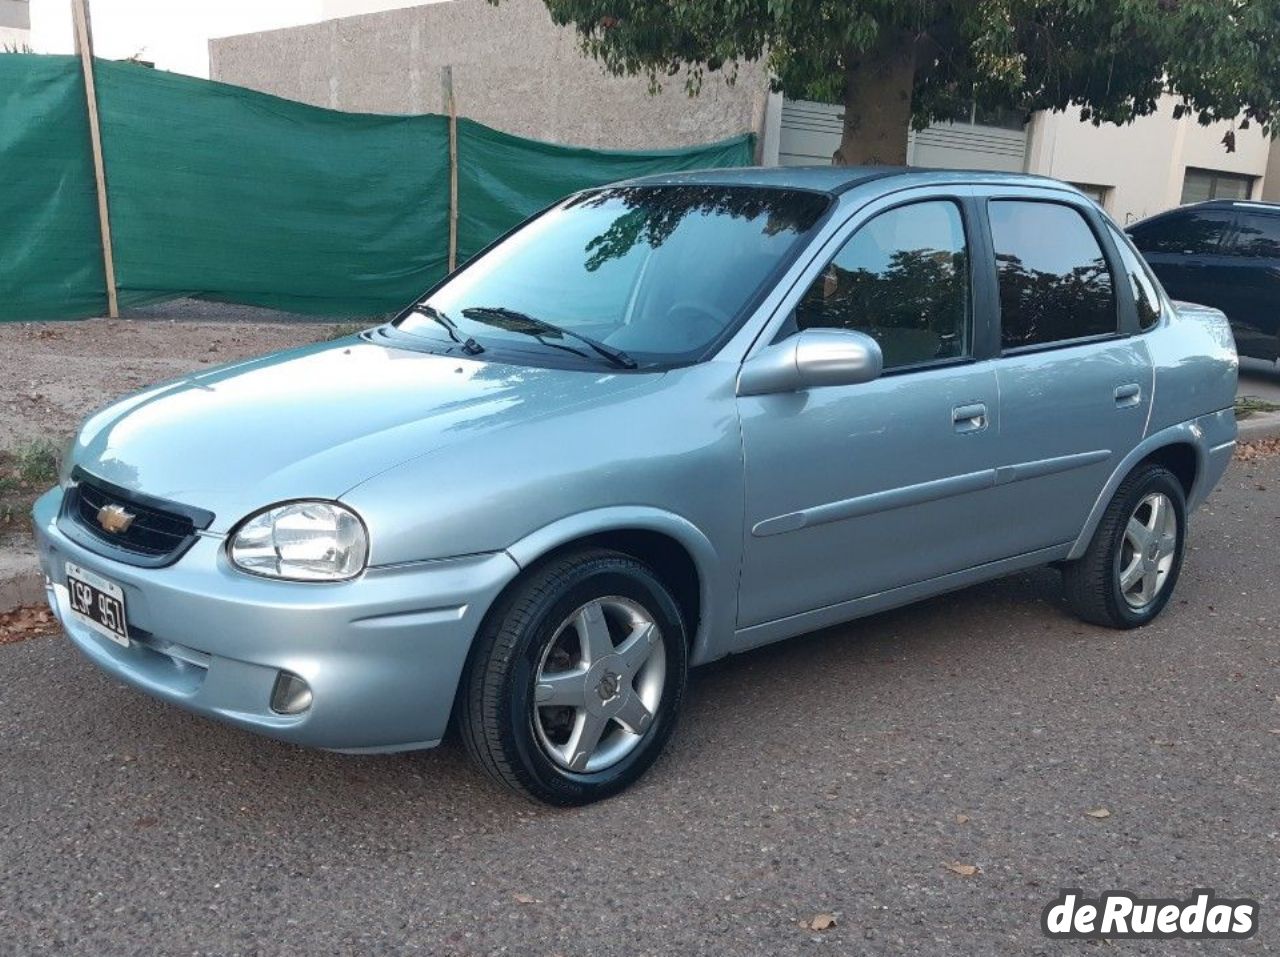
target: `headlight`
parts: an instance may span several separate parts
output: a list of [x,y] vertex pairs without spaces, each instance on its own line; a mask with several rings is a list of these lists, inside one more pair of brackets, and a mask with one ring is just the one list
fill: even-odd
[[347,508],[332,502],[304,501],[275,506],[249,517],[234,533],[227,549],[231,562],[244,571],[263,576],[301,581],[332,581],[353,578],[364,569],[368,556],[368,537],[361,519]]

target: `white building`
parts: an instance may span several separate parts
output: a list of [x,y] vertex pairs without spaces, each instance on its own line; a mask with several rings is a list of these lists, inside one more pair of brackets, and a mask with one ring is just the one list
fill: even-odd
[[[908,134],[908,162],[915,166],[991,169],[1047,175],[1076,184],[1104,207],[1119,223],[1126,224],[1184,203],[1214,198],[1260,199],[1280,189],[1280,182],[1265,189],[1272,143],[1256,126],[1235,132],[1235,152],[1228,152],[1222,141],[1233,125],[1226,122],[1201,127],[1191,115],[1173,120],[1174,97],[1164,97],[1156,113],[1126,126],[1080,122],[1074,113],[1036,113],[1027,126],[1006,117],[969,117],[966,121],[936,124],[921,132]],[[784,165],[827,162],[840,142],[842,109],[836,106],[785,100],[772,97],[764,131],[765,161]],[[1271,172],[1280,175],[1280,147]]]
[[30,45],[30,6],[27,0],[0,0],[0,51],[11,51],[24,52]]

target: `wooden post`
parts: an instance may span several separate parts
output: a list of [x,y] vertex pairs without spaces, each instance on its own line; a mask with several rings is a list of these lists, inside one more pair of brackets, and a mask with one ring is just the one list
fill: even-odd
[[85,85],[92,154],[95,174],[109,316],[118,319],[119,313],[103,154],[93,61],[91,24],[87,0],[71,0],[76,48],[81,60]]
[[457,111],[453,87],[452,66],[444,66],[442,72],[443,94],[449,118],[449,147],[450,181],[448,268],[449,274],[457,269],[458,184]]

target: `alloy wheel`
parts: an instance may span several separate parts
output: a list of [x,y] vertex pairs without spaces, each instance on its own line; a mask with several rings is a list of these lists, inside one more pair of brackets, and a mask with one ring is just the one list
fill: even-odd
[[1117,563],[1120,591],[1126,602],[1133,609],[1140,610],[1148,606],[1159,597],[1165,586],[1176,557],[1179,533],[1177,511],[1171,499],[1162,492],[1152,492],[1142,498],[1127,522]]
[[661,701],[666,678],[666,653],[661,634],[651,615],[639,603],[623,597],[606,597],[593,600],[577,609],[559,625],[544,650],[535,677],[532,720],[536,737],[547,756],[561,768],[580,773],[599,772],[621,761],[637,747],[652,724]]

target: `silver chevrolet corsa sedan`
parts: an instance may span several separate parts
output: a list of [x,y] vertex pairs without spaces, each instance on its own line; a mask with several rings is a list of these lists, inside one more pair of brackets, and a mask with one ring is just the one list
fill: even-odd
[[1188,515],[1220,480],[1233,451],[1237,357],[1221,313],[1170,302],[1124,235],[1081,193],[1048,179],[990,174],[818,168],[718,171],[639,180],[574,195],[511,233],[388,324],[363,334],[207,371],[133,395],[88,418],[35,517],[50,602],[74,644],[111,676],[183,708],[287,741],[356,753],[432,747],[453,721],[476,763],[497,781],[549,803],[578,805],[618,792],[650,767],[674,729],[692,665],[1037,565],[1058,564],[1071,607],[1088,622],[1125,629],[1150,623],[1171,598],[1182,562]]

